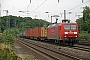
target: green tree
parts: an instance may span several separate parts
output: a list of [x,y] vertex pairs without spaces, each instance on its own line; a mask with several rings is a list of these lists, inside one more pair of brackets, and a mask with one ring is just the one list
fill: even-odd
[[80,18],[75,21],[77,22],[79,26],[79,30],[84,31],[88,31],[89,34],[90,32],[90,8],[86,6],[84,9],[83,13],[83,17]]
[[90,32],[90,7],[87,7],[87,5],[84,9],[83,13],[83,17],[80,18],[75,21],[78,23],[78,24],[80,32],[79,37],[81,39],[88,40],[86,39],[90,40],[90,34],[89,36]]
[[[7,17],[8,17],[8,18],[10,22],[10,28],[18,28],[20,31],[23,30],[24,27],[24,30],[30,28],[38,27],[39,26],[43,26],[46,22],[47,25],[50,24],[50,23],[41,19],[33,19],[30,17],[23,17],[23,18],[19,16],[20,17],[10,15],[9,16],[6,17],[6,16],[1,17],[2,25],[1,23],[2,27],[1,25],[2,29],[3,32],[6,28],[6,24]],[[23,28],[22,29],[22,27],[23,27]]]
[[3,35],[3,40],[5,44],[8,44],[13,42],[14,41],[14,37],[11,33],[10,35],[10,31],[4,30]]

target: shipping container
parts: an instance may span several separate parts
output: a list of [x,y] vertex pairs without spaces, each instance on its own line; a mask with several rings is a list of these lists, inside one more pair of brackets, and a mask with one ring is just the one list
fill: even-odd
[[45,26],[41,28],[41,37],[47,37],[47,26]]
[[25,31],[22,31],[20,35],[21,37],[25,37]]
[[29,29],[25,31],[26,37],[29,38],[30,37],[30,33]]
[[37,27],[35,28],[34,29],[34,37],[41,37],[41,27]]

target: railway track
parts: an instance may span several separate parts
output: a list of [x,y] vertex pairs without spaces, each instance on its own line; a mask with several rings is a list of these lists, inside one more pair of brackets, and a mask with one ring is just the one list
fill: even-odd
[[89,46],[81,45],[74,45],[72,48],[84,51],[90,52],[90,47]]
[[[50,58],[52,58],[53,60],[61,60],[61,58],[58,58],[59,57],[53,56],[56,55],[56,54],[48,50],[29,42],[28,43],[25,43],[26,41],[17,40],[21,43],[25,45],[28,46],[40,52],[40,53],[42,53],[50,57]],[[50,53],[52,53],[51,55]],[[68,59],[71,60],[71,59]],[[60,57],[59,55],[58,55]],[[49,52],[49,53],[48,52]],[[54,54],[54,55],[53,55]]]
[[[63,51],[56,51],[57,50],[50,49],[44,46],[41,46],[42,45],[36,44],[28,41],[28,40],[25,40],[25,39],[22,40],[20,39],[18,41],[28,46],[30,46],[32,48],[52,58],[52,59],[54,59],[54,60],[63,60],[60,58],[61,57],[61,55],[64,55],[62,56],[63,59],[66,56],[66,57],[69,57],[67,59],[71,59],[71,60],[74,59],[74,60],[85,60],[86,59],[88,60],[87,58],[82,58],[82,57],[76,56],[69,53],[67,53]],[[63,56],[65,56],[63,57]],[[66,58],[65,58],[66,59]]]
[[[65,47],[67,47],[75,49],[84,51],[89,52],[90,52],[90,46],[89,41],[81,41],[83,42],[79,42],[79,44],[75,44],[73,47],[71,46],[66,45]],[[53,45],[57,45],[59,44],[55,44]]]
[[90,46],[90,40],[79,40],[79,45],[83,45]]

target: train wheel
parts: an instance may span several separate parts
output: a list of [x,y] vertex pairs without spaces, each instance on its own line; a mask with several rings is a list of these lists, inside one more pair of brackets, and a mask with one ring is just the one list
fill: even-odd
[[66,45],[64,40],[62,44],[63,44],[64,47]]
[[56,43],[58,43],[56,39],[55,42]]
[[60,44],[58,45],[63,45],[62,41],[57,42]]

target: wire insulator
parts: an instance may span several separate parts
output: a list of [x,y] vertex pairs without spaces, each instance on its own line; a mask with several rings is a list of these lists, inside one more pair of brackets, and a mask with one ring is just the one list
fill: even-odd
[[30,0],[30,2],[31,4],[31,0]]
[[58,0],[58,2],[59,4],[59,0]]

